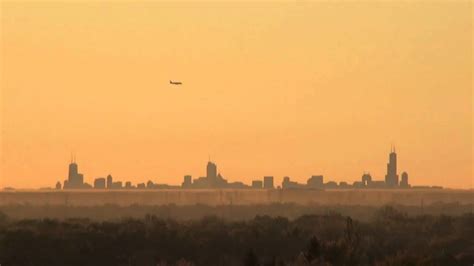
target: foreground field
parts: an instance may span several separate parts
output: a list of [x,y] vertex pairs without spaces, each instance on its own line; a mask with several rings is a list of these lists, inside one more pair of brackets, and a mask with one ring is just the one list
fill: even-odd
[[474,258],[474,216],[470,214],[452,216],[440,215],[408,215],[391,207],[383,207],[374,211],[372,216],[366,221],[360,221],[335,213],[320,215],[304,215],[295,219],[281,217],[257,216],[251,219],[232,221],[216,217],[207,217],[196,220],[179,221],[148,215],[139,219],[132,218],[104,221],[85,219],[70,219],[60,220],[52,219],[18,220],[0,214],[0,264],[5,265],[472,265]]

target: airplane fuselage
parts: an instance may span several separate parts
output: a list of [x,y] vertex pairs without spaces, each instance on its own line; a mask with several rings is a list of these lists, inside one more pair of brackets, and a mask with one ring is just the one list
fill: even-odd
[[172,81],[170,79],[170,84],[175,85],[182,85],[182,82],[178,82]]

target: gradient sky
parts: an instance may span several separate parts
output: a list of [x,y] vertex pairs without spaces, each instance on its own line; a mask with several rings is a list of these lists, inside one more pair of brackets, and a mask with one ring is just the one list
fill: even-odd
[[[1,124],[2,134],[0,186],[28,188],[50,186],[65,179],[71,152],[76,153],[80,171],[88,182],[111,173],[115,178],[124,181],[181,184],[183,175],[203,176],[208,156],[217,163],[219,171],[230,181],[242,180],[247,183],[264,175],[274,175],[279,185],[284,175],[303,183],[313,174],[323,174],[326,181],[357,181],[366,170],[378,181],[384,178],[391,143],[395,145],[399,156],[399,172],[407,171],[412,185],[427,184],[469,189],[473,184],[472,4],[469,0],[452,3],[410,2],[369,2],[231,3],[193,2],[185,3],[96,3],[92,2],[60,3],[9,2],[1,1]],[[182,87],[168,85],[170,79],[183,81]]]

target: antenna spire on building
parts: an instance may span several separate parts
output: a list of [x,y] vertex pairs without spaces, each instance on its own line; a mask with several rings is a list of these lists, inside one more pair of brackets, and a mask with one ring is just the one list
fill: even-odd
[[76,163],[76,156],[74,152],[71,152],[71,163]]

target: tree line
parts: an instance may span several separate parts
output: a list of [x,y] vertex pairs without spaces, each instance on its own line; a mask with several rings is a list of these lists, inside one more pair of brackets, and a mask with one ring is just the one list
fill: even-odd
[[455,216],[425,214],[412,216],[393,207],[387,206],[376,210],[368,220],[362,221],[333,212],[324,214],[303,215],[294,219],[261,215],[245,220],[231,220],[210,216],[194,220],[179,220],[150,215],[139,218],[124,218],[116,220],[97,220],[86,218],[46,219],[13,219],[4,214],[0,214],[0,264],[5,265],[213,265],[389,265],[471,265],[474,260],[474,217],[471,213]]

